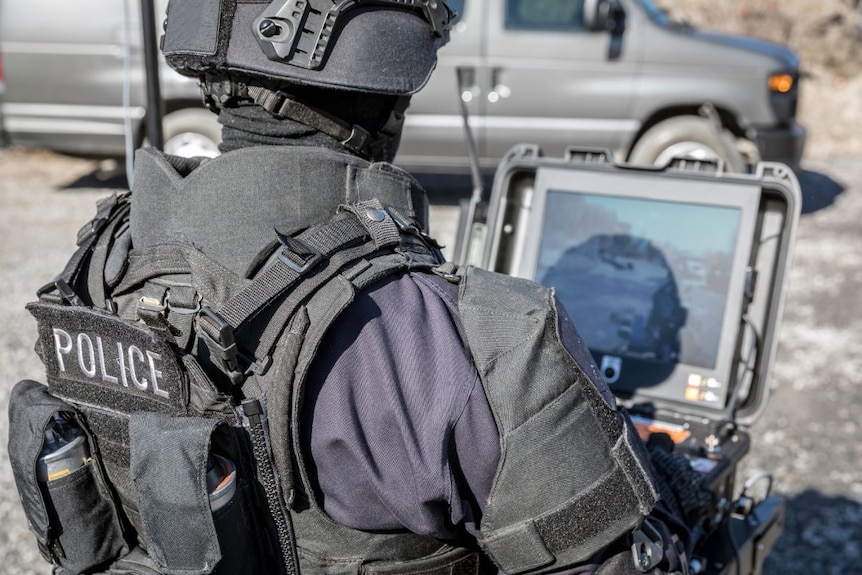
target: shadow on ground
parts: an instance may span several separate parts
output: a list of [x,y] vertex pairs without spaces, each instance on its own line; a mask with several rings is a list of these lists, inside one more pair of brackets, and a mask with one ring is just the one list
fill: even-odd
[[828,496],[812,490],[807,490],[787,501],[786,523],[784,532],[765,562],[764,575],[830,575],[862,573],[862,505],[857,501],[841,496]]
[[802,214],[809,214],[826,208],[833,204],[838,196],[844,191],[845,187],[827,175],[814,171],[804,170],[797,175],[801,187],[803,203],[802,208]]
[[81,177],[66,185],[60,189],[65,190],[94,189],[119,190],[128,190],[128,185],[125,170],[121,169],[113,170],[108,170],[98,169]]

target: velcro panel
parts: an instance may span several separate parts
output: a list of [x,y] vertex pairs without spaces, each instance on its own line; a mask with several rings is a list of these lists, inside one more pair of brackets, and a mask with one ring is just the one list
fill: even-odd
[[221,1],[203,0],[183,0],[169,3],[167,13],[167,22],[163,50],[166,55],[177,54],[193,54],[211,56],[216,54],[218,46],[221,5]]
[[114,410],[129,413],[146,410],[179,413],[185,412],[188,399],[188,386],[175,354],[169,345],[145,326],[128,322],[116,317],[81,307],[62,306],[42,303],[33,303],[26,306],[39,323],[39,335],[49,386],[53,393],[73,403],[110,406]]
[[202,575],[211,572],[221,556],[208,498],[206,475],[211,436],[218,422],[210,419],[186,417],[172,417],[158,413],[137,413],[132,415],[129,426],[132,443],[130,471],[138,497],[142,524],[148,551],[162,572],[173,574]]
[[584,403],[578,389],[572,387],[534,419],[504,437],[505,458],[498,470],[483,520],[483,529],[501,529],[550,510],[584,492],[612,469],[613,461],[610,449],[588,405]]
[[532,523],[528,522],[513,528],[501,531],[481,541],[482,548],[503,571],[508,574],[516,574],[537,569],[550,564],[554,562],[554,556],[548,549]]
[[557,555],[569,558],[564,564],[584,561],[616,539],[622,534],[635,528],[641,521],[643,516],[638,505],[631,505],[634,499],[631,487],[626,476],[619,467],[615,468],[589,489],[557,510],[541,517],[535,521],[536,527],[546,545]]
[[[638,435],[633,425],[629,420],[629,424],[625,427],[626,431],[620,438],[614,449],[614,456],[625,474],[641,504],[641,510],[645,516],[655,505],[659,497],[658,493],[652,479],[655,475],[646,447]],[[629,415],[623,412],[627,421]]]
[[96,439],[100,457],[104,460],[123,467],[129,467],[129,440],[128,415],[101,409],[96,409],[83,405],[78,407],[79,411],[84,415],[88,425]]
[[635,528],[643,518],[639,506],[630,504],[634,498],[628,479],[620,467],[615,467],[588,490],[551,512],[526,522],[494,532],[480,542],[483,548],[501,569],[507,573],[535,572],[545,572],[544,567],[553,565],[553,569],[576,564],[587,560],[621,535]]

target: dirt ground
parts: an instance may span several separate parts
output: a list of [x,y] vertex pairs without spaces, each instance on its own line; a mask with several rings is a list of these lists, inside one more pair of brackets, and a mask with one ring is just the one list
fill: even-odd
[[[804,202],[774,377],[775,390],[765,416],[752,428],[753,446],[741,474],[743,478],[761,469],[774,473],[775,491],[788,499],[786,531],[766,563],[767,575],[862,574],[862,430],[858,415],[862,406],[862,227],[862,80],[859,53],[859,7],[847,0],[668,0],[676,14],[708,27],[748,33],[787,42],[803,56],[805,74],[799,119],[810,131],[801,180]],[[22,306],[33,299],[34,289],[47,282],[66,261],[78,227],[94,213],[93,202],[121,184],[119,179],[100,181],[96,162],[39,151],[0,150],[0,273],[4,286],[0,311],[0,411],[5,415],[10,387],[21,378],[44,379],[42,368],[32,352],[36,326]],[[4,449],[0,454],[0,571],[9,575],[47,574],[50,570],[40,557],[20,510]],[[432,209],[432,231],[451,245],[454,235],[455,207],[441,203]],[[0,443],[6,445],[8,419],[0,415]]]

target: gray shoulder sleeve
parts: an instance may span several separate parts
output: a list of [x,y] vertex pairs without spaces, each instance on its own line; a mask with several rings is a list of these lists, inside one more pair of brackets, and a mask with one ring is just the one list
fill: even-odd
[[505,573],[545,573],[585,561],[601,549],[639,525],[658,498],[650,480],[648,459],[626,417],[614,406],[564,347],[559,330],[558,312],[552,292],[532,282],[470,268],[465,269],[459,296],[459,308],[469,346],[499,431],[501,456],[481,525],[483,549]]

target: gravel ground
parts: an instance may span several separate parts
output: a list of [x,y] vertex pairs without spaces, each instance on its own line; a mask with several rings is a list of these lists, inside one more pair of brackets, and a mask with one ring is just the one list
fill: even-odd
[[[787,527],[766,567],[768,574],[862,574],[862,436],[856,414],[862,406],[862,300],[857,296],[862,288],[862,228],[862,153],[857,156],[811,155],[801,176],[804,192],[804,214],[801,222],[774,380],[777,387],[765,415],[753,429],[753,450],[745,462],[745,474],[764,468],[775,473],[775,490],[787,498]],[[78,227],[94,213],[94,201],[110,192],[110,185],[121,186],[119,177],[103,183],[94,174],[97,163],[38,151],[0,150],[0,263],[5,296],[0,303],[0,324],[8,327],[0,333],[0,408],[5,414],[9,389],[21,378],[43,379],[42,368],[32,352],[36,326],[23,307],[33,297],[34,289],[48,281],[66,261]],[[11,575],[48,573],[25,526],[4,451],[0,455],[0,555],[1,572]],[[453,243],[455,207],[440,204],[432,210],[433,229],[446,243]],[[8,418],[0,415],[0,443],[6,444]]]

